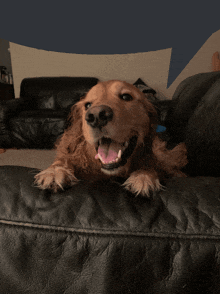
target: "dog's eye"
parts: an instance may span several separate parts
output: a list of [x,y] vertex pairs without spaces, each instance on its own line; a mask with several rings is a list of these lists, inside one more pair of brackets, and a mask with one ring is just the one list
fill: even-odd
[[88,101],[85,105],[85,108],[86,110],[91,107],[92,104],[89,102]]
[[121,99],[125,101],[129,101],[133,100],[133,98],[130,94],[126,93],[125,94],[121,94],[120,97]]

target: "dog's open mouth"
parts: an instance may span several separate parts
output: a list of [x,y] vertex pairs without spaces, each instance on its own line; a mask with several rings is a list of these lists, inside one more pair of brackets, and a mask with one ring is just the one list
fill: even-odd
[[133,136],[127,141],[123,143],[119,143],[109,138],[103,137],[98,141],[98,144],[96,149],[97,153],[96,157],[95,158],[100,160],[102,164],[102,168],[105,169],[110,170],[115,169],[126,164],[127,160],[132,154],[137,144],[137,140],[138,138],[137,136]]

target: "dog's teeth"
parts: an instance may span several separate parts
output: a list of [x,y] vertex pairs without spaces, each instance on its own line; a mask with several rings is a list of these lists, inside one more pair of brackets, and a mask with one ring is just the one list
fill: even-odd
[[100,161],[104,164],[110,164],[118,162],[120,160],[122,153],[122,152],[123,151],[119,150],[117,158],[113,160],[108,162],[108,161],[103,160],[100,154],[98,153],[96,154],[95,159],[100,159]]
[[129,143],[126,141],[124,145],[125,145],[126,149],[128,147]]
[[118,159],[122,158],[121,157],[122,152],[123,151],[119,150],[118,155]]
[[99,159],[100,159],[101,162],[103,162],[103,160],[100,154],[99,153],[97,154]]

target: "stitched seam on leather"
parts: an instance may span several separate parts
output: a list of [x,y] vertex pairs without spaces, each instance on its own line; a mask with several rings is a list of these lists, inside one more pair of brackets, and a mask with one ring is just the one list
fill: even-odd
[[48,231],[58,232],[73,233],[83,234],[96,235],[111,235],[129,237],[131,236],[136,237],[144,237],[161,238],[165,238],[186,239],[213,240],[220,240],[220,235],[200,234],[175,233],[163,232],[159,233],[153,232],[155,233],[147,232],[141,232],[135,231],[137,232],[129,231],[122,231],[99,229],[95,229],[87,228],[83,229],[79,228],[79,229],[75,228],[49,225],[45,225],[30,223],[26,223],[14,221],[6,220],[0,220],[0,224],[12,226],[23,227]]

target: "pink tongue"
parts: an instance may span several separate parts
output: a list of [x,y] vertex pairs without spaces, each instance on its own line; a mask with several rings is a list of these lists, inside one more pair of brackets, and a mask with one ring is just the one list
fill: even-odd
[[104,163],[108,163],[115,160],[118,156],[118,152],[121,148],[121,146],[114,142],[109,143],[111,144],[106,143],[102,143],[98,148],[98,153],[95,157],[96,159],[100,158],[98,156],[98,154],[101,156],[102,160]]
[[110,148],[104,148],[107,146],[99,146],[98,151],[98,152],[101,156],[104,162],[107,163],[112,161],[116,159],[118,155],[119,154]]

